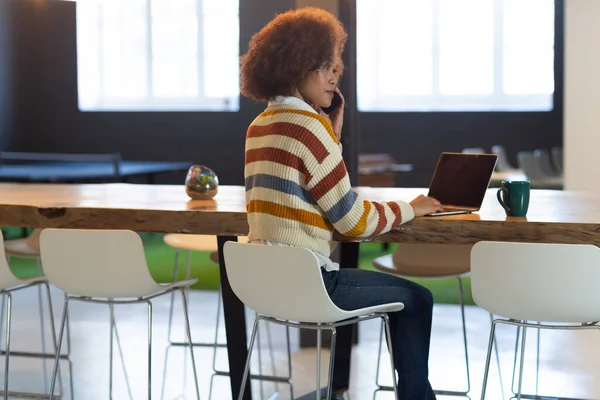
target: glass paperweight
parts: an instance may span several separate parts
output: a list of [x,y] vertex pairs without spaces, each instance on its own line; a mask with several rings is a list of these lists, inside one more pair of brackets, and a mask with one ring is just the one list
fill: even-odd
[[186,192],[189,197],[193,199],[211,199],[218,193],[218,177],[212,169],[202,165],[192,165],[188,171],[185,182]]

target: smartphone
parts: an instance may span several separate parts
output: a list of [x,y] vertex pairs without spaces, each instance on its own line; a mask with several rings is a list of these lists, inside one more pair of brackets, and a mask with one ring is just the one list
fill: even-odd
[[324,108],[321,110],[327,114],[330,114],[342,105],[342,101],[341,97],[337,91],[335,91],[334,94],[330,107]]

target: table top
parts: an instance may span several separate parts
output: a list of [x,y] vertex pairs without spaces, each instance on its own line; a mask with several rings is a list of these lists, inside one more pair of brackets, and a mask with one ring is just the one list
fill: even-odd
[[175,171],[186,171],[192,163],[182,162],[133,161],[119,161],[118,165],[119,169],[118,174],[115,173],[115,165],[110,162],[41,162],[22,164],[12,164],[0,165],[0,180],[7,181],[12,180],[19,181],[46,182],[54,180],[62,181],[67,180],[75,180],[96,179],[161,173]]
[[[241,186],[222,186],[213,200],[189,200],[182,185],[90,184],[75,185],[61,184],[0,184],[0,225],[16,226],[115,229],[130,229],[141,232],[193,233],[223,235],[244,235],[248,233],[245,204],[245,189]],[[567,243],[600,243],[600,195],[581,192],[532,190],[529,211],[527,218],[507,217],[497,202],[495,189],[489,189],[480,212],[464,215],[417,218],[393,231],[373,239],[386,242],[471,243],[481,240],[532,241]],[[410,200],[420,194],[427,194],[427,189],[379,188],[360,187],[355,189],[366,198],[373,201]],[[336,234],[336,240],[347,241],[358,240]]]

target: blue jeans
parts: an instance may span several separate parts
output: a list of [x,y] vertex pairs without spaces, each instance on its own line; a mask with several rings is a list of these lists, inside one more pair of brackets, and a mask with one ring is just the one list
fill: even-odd
[[399,398],[403,400],[433,400],[435,396],[428,380],[428,364],[432,319],[433,297],[429,290],[411,281],[398,277],[378,272],[355,269],[344,269],[328,272],[322,269],[323,280],[328,293],[334,304],[345,310],[351,310],[393,302],[404,302],[404,310],[397,312],[389,313],[394,362],[398,377]]

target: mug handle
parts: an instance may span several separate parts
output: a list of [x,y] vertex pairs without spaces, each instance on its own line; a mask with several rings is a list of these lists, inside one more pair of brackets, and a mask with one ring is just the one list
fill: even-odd
[[501,194],[502,192],[506,192],[508,195],[508,189],[504,187],[502,187],[498,189],[497,194],[497,199],[501,206],[508,212],[510,212],[510,208],[502,199]]

